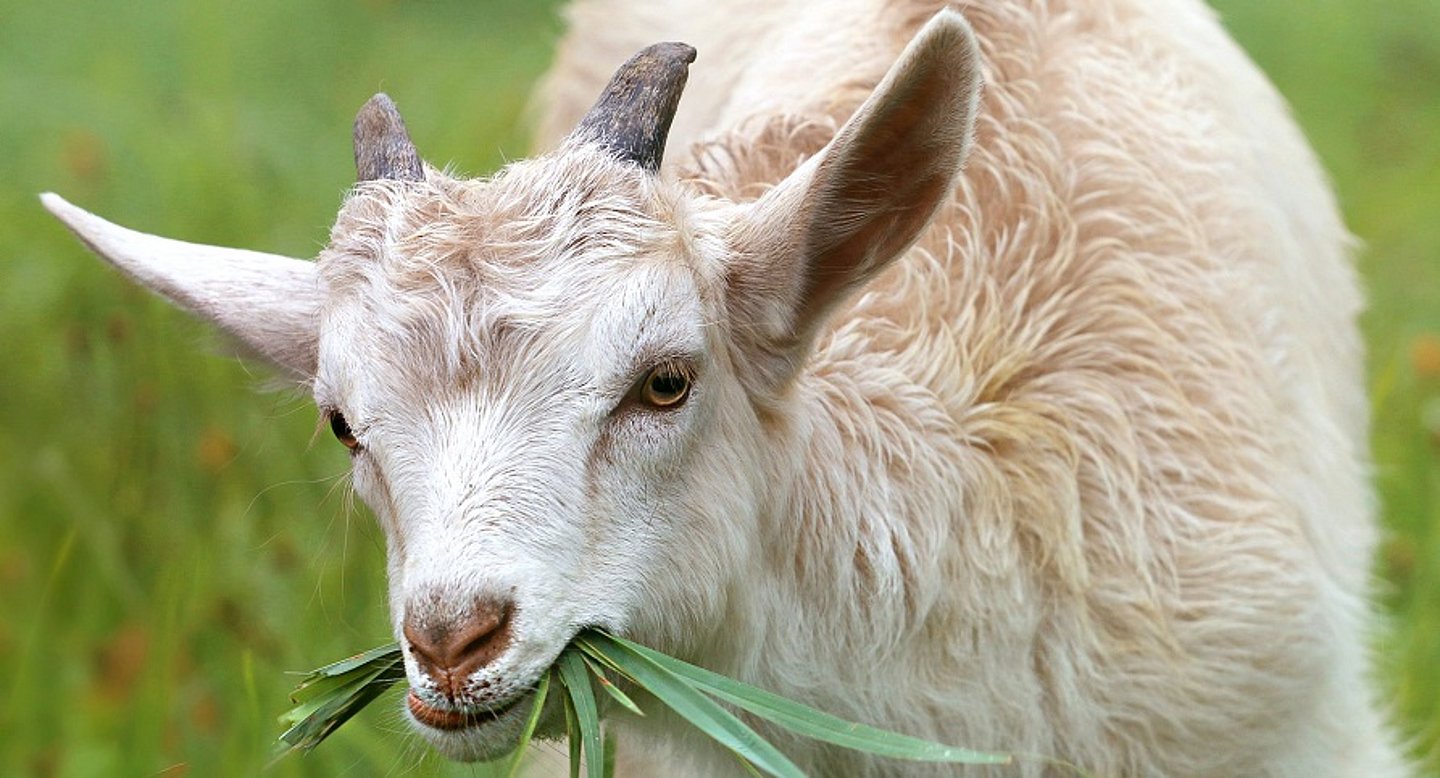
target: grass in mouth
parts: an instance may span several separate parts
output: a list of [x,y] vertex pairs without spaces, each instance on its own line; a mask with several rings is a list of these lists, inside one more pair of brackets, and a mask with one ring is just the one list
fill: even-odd
[[[548,695],[561,688],[568,736],[571,775],[578,778],[583,763],[587,778],[602,778],[613,773],[614,743],[602,732],[596,688],[634,715],[645,714],[611,679],[620,677],[642,689],[735,755],[748,772],[786,778],[804,778],[800,768],[728,709],[727,704],[803,736],[853,750],[899,759],[964,764],[1008,764],[1013,756],[954,747],[854,723],[688,663],[630,641],[595,630],[585,630],[575,638],[537,685],[530,713],[517,748],[508,759],[505,775],[516,776]],[[400,645],[392,643],[307,673],[291,695],[295,706],[279,718],[287,728],[277,743],[278,755],[310,750],[382,693],[405,678]]]

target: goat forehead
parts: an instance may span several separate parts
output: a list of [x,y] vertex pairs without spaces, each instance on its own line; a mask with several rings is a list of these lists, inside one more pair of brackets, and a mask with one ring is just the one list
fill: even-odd
[[400,388],[413,395],[483,384],[506,386],[544,378],[554,389],[600,387],[645,352],[693,353],[700,349],[702,315],[697,280],[689,268],[680,225],[636,210],[631,204],[565,196],[504,208],[506,192],[487,192],[488,197],[454,201],[443,208],[432,207],[430,220],[406,225],[392,241],[364,257],[365,240],[341,235],[321,262],[326,279],[336,277],[321,339],[323,379],[339,383],[339,394],[350,394],[345,385],[358,381],[370,385],[367,394],[392,395]]
[[423,290],[411,290],[369,300],[356,308],[368,352],[417,355],[439,375],[442,366],[463,372],[507,367],[522,370],[559,362],[600,370],[630,354],[661,348],[670,351],[695,351],[703,317],[695,284],[683,267],[658,263],[615,263],[608,267],[597,264],[560,273],[527,288],[499,284],[467,290],[440,282]]
[[572,153],[557,160],[543,159],[513,164],[493,179],[459,180],[435,172],[423,183],[365,182],[349,198],[332,232],[330,245],[321,257],[321,275],[332,294],[362,293],[376,287],[399,291],[421,291],[436,284],[461,288],[478,286],[507,287],[518,294],[576,276],[599,260],[676,257],[685,242],[675,206],[678,192],[640,173],[587,153]]

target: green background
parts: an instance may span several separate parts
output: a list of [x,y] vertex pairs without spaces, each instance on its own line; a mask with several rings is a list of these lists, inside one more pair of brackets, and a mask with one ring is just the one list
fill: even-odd
[[[292,672],[386,641],[382,539],[367,514],[346,498],[344,451],[321,434],[307,397],[262,391],[266,375],[218,352],[204,329],[104,268],[40,209],[35,193],[51,189],[124,225],[183,239],[304,256],[316,254],[353,172],[348,130],[356,108],[378,88],[397,98],[425,157],[479,175],[527,152],[523,107],[561,28],[552,4],[521,0],[478,2],[33,2],[0,1],[0,767],[8,775],[253,775],[265,765]],[[1383,694],[1432,775],[1440,742],[1440,161],[1440,4],[1430,0],[1226,0],[1217,4],[1229,28],[1285,93],[1336,182],[1350,226],[1367,244],[1361,263],[1372,303],[1364,324],[1370,348],[1375,470],[1387,533],[1376,564],[1387,621],[1376,640]],[[365,713],[314,754],[281,762],[272,773],[473,774],[477,768],[441,765],[406,729],[392,696]]]

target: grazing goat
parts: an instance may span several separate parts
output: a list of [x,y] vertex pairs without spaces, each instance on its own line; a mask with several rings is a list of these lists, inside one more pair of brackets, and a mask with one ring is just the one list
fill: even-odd
[[[954,8],[919,0],[675,0],[665,3],[578,2],[541,110],[541,139],[554,150],[482,180],[459,180],[422,163],[391,100],[379,94],[357,116],[354,141],[359,177],[317,262],[182,243],[123,230],[48,194],[44,203],[98,253],[150,288],[212,322],[306,385],[353,460],[353,481],[387,533],[393,629],[405,648],[410,717],[435,747],[458,760],[496,757],[516,742],[532,687],[579,628],[598,626],[852,719],[950,743],[1054,757],[1106,776],[1389,776],[1407,773],[1366,684],[1367,568],[1375,533],[1365,470],[1366,415],[1349,242],[1321,173],[1277,96],[1197,0],[974,0]],[[616,714],[622,775],[732,775],[735,762],[659,709],[643,719]],[[808,772],[826,776],[953,774],[959,770],[862,756],[766,730]],[[675,113],[695,50],[678,43],[651,45],[607,76],[626,54],[665,38],[692,42],[704,56],[683,109]],[[1049,775],[1054,763],[1024,759],[966,774]]]

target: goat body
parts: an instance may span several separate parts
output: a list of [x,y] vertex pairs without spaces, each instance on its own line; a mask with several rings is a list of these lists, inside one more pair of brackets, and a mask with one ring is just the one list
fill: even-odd
[[[420,164],[389,101],[368,105],[356,130],[362,175],[317,263],[165,241],[116,228],[49,195],[46,203],[102,255],[307,383],[355,456],[355,483],[388,533],[393,623],[407,648],[411,714],[437,747],[458,758],[490,757],[514,742],[525,692],[578,628],[598,625],[845,717],[958,745],[1054,757],[1103,775],[1394,776],[1406,774],[1366,683],[1367,571],[1375,534],[1365,466],[1367,417],[1350,242],[1319,168],[1271,87],[1196,0],[976,0],[946,11],[940,2],[760,0],[581,1],[541,95],[540,145],[553,150],[480,181],[457,180]],[[700,52],[684,102],[638,136],[649,156],[623,154],[590,103],[626,56],[657,40],[685,40]],[[642,720],[619,715],[621,775],[732,774],[735,763],[660,710]],[[875,759],[771,732],[789,755],[815,775],[952,774],[956,769]],[[669,68],[665,90],[684,85],[685,50],[670,48],[642,68]],[[1050,762],[1025,760],[973,774],[1048,774]],[[469,729],[444,726],[446,712],[500,709]]]

